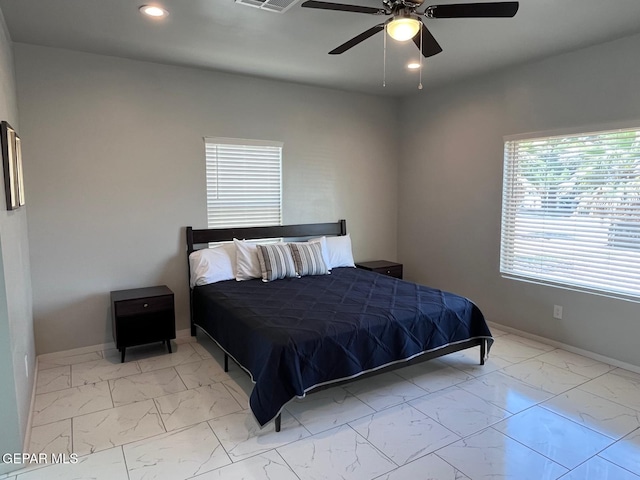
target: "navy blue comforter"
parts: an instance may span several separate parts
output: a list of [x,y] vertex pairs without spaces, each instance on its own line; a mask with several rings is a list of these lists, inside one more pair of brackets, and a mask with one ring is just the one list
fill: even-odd
[[492,343],[490,332],[480,311],[472,302],[460,296],[356,268],[337,268],[330,275],[283,279],[268,283],[255,280],[241,282],[229,281],[197,287],[193,291],[194,321],[251,374],[255,385],[250,397],[250,406],[259,424],[264,425],[278,414],[284,404],[296,396],[302,396],[314,386],[349,377],[452,344],[475,338],[487,338]]

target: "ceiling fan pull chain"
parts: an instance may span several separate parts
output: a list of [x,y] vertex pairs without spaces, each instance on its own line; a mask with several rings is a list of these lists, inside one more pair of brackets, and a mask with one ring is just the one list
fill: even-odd
[[423,50],[423,40],[422,29],[424,28],[424,24],[420,21],[420,44],[419,61],[420,65],[419,70],[419,82],[418,89],[421,90],[423,89],[422,80],[423,54],[422,55]]
[[383,50],[383,87],[386,87],[386,57],[387,35],[387,26],[385,22],[384,29]]

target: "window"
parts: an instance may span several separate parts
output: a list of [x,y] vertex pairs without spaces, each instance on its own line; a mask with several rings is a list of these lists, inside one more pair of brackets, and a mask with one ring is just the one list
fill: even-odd
[[205,138],[206,174],[208,228],[281,225],[281,175],[282,143],[275,142],[218,138]]
[[508,138],[505,143],[500,271],[506,276],[537,281],[626,297],[640,297],[640,129],[620,129],[588,133],[520,139]]

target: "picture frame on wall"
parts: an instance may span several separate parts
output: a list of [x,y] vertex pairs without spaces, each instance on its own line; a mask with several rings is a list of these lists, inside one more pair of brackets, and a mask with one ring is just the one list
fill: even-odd
[[16,131],[5,121],[0,122],[0,139],[3,163],[5,192],[7,204],[7,210],[14,210],[25,204],[24,186],[21,147],[21,141]]

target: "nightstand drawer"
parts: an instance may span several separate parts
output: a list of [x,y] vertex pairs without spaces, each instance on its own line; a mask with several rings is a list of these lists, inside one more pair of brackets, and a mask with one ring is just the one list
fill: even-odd
[[161,296],[126,300],[115,302],[115,312],[117,316],[125,316],[143,314],[169,310],[173,310],[173,297],[171,294],[166,296]]
[[373,270],[373,271],[387,275],[395,278],[399,278],[401,279],[403,275],[403,266],[401,265],[396,265],[398,266],[394,266],[383,268],[381,268]]

